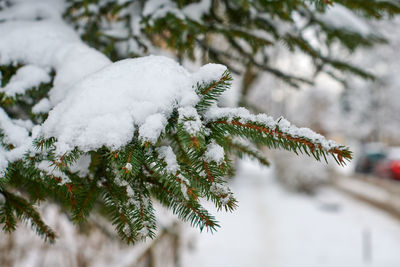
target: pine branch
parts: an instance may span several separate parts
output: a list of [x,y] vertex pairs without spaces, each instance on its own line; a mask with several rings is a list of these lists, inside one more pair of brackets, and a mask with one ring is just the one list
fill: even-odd
[[320,160],[321,156],[326,160],[325,154],[331,154],[340,166],[346,164],[345,160],[349,160],[352,159],[351,152],[345,147],[337,145],[330,147],[325,146],[320,141],[311,139],[311,137],[307,137],[290,134],[289,132],[285,132],[279,129],[279,125],[275,125],[275,127],[271,127],[257,121],[248,120],[245,122],[239,117],[231,119],[226,118],[216,119],[209,122],[208,126],[214,130],[211,131],[226,132],[239,136],[244,136],[257,143],[265,145],[271,148],[280,148],[298,153],[297,151],[305,153],[309,155],[311,154],[318,160]]
[[225,91],[230,87],[232,79],[232,77],[229,71],[228,70],[223,73],[223,74],[219,80],[210,82],[209,84],[203,85],[198,84],[197,93],[201,96],[201,100],[199,102],[196,106],[197,111],[200,113],[204,112],[205,110],[217,101],[221,94]]
[[[139,237],[143,240],[148,237],[154,238],[155,234],[154,230],[156,229],[156,224],[153,206],[150,198],[149,193],[146,188],[146,190],[138,191],[136,195],[136,199],[139,204],[139,209],[136,208],[133,214],[135,221],[136,228],[138,229]],[[141,188],[145,188],[142,183]]]
[[[50,242],[54,242],[56,236],[52,229],[42,221],[39,213],[33,208],[31,204],[21,197],[15,195],[6,191],[2,192],[6,199],[6,204],[10,209],[14,211],[18,218],[30,221],[32,227],[37,233],[39,235],[43,237],[45,241],[49,240]],[[15,229],[15,224],[16,222],[11,215],[9,210],[6,213],[7,218],[6,223],[7,228],[5,228],[9,231]]]
[[[104,188],[103,193],[103,202],[105,206],[110,217],[112,223],[115,227],[120,237],[128,243],[134,243],[136,238],[137,233],[137,229],[133,226],[132,213],[126,209],[128,208],[122,203],[126,203],[126,199],[125,195],[122,190],[106,182],[103,183]],[[125,201],[121,201],[122,198]]]
[[197,201],[193,200],[186,200],[182,195],[172,191],[166,188],[160,183],[154,180],[148,180],[148,182],[154,185],[151,190],[152,194],[158,199],[160,200],[162,204],[172,209],[173,213],[178,215],[179,218],[185,221],[189,221],[192,226],[196,226],[202,231],[204,227],[205,227],[212,232],[216,230],[216,227],[219,227],[214,217],[209,214]]
[[[2,207],[0,205],[0,224],[3,224],[3,228],[2,226],[3,231],[10,233],[14,231],[15,231],[16,227],[17,221],[12,208],[11,204],[7,202],[7,199],[6,201]],[[3,194],[4,191],[0,192]]]
[[90,214],[98,198],[100,191],[97,185],[97,180],[94,180],[86,186],[80,186],[73,190],[73,194],[75,198],[75,210],[73,208],[72,219],[78,223],[83,222]]
[[264,157],[262,153],[255,148],[251,148],[251,144],[245,144],[242,142],[240,142],[232,140],[228,140],[227,139],[228,143],[225,147],[230,148],[232,152],[236,153],[241,159],[245,154],[251,158],[257,159],[259,162],[265,166],[270,166],[270,162]]

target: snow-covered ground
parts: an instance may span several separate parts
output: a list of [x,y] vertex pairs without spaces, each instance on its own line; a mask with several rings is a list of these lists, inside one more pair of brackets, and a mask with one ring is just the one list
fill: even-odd
[[239,208],[233,213],[216,212],[222,227],[217,233],[199,233],[194,230],[188,230],[187,238],[193,243],[193,249],[183,256],[182,266],[206,266],[211,267],[228,266],[232,267],[236,266],[301,267],[320,267],[325,266],[340,267],[376,266],[395,267],[400,266],[400,222],[386,214],[342,194],[332,189],[323,189],[315,198],[286,192],[273,181],[271,170],[263,169],[256,164],[249,161],[240,162],[237,178],[232,182],[232,188],[239,201]]

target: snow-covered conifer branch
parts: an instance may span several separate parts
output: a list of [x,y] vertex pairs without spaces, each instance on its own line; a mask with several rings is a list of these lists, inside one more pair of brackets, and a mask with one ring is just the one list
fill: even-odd
[[[102,53],[82,42],[75,32],[59,16],[44,11],[36,6],[31,17],[26,17],[17,3],[7,15],[7,9],[0,11],[0,69],[1,73],[0,108],[0,194],[5,196],[5,203],[0,208],[0,221],[6,231],[14,231],[18,218],[30,221],[38,233],[46,239],[53,240],[56,236],[42,221],[33,206],[44,200],[53,199],[67,207],[74,222],[83,224],[91,213],[104,209],[120,236],[129,243],[155,236],[156,222],[152,202],[156,199],[180,218],[202,229],[214,230],[219,226],[216,220],[202,205],[202,200],[212,201],[218,209],[233,211],[238,204],[227,184],[227,178],[233,171],[232,156],[246,154],[267,165],[267,161],[255,145],[311,154],[318,160],[330,153],[340,165],[352,157],[349,150],[307,129],[293,126],[283,118],[275,120],[265,114],[253,115],[245,108],[230,109],[217,107],[220,95],[230,87],[232,78],[228,68],[219,64],[208,64],[192,73],[172,59],[162,56],[150,56],[131,58],[113,62]],[[199,17],[187,17],[192,11],[190,4],[180,8],[167,0],[165,5],[144,8],[144,22],[169,43],[179,31],[170,31],[170,36],[164,37],[156,26],[166,18],[198,26],[200,17],[206,16],[210,6],[202,5],[203,14]],[[215,30],[211,24],[209,30],[227,35],[235,34],[247,41],[254,51],[245,54],[247,58],[268,40],[242,29]],[[89,16],[97,11],[92,7],[75,16]],[[117,8],[115,14],[107,13],[107,21],[111,23],[118,18]],[[105,6],[100,6],[99,13],[103,12],[115,2],[107,0]],[[245,146],[236,140],[237,136],[255,146]],[[187,41],[177,38],[174,44],[178,47]],[[80,7],[82,2],[71,1],[71,7]],[[134,33],[138,36],[151,29],[146,28]],[[131,4],[118,3],[121,10]],[[27,76],[28,71],[36,73],[35,77]],[[90,44],[95,45],[100,40],[90,40]],[[72,13],[80,10],[71,8]],[[22,195],[16,196],[14,190]]]
[[205,115],[209,128],[214,128],[217,132],[228,133],[233,133],[234,135],[243,136],[257,143],[263,144],[271,148],[280,148],[295,152],[303,152],[309,155],[312,154],[318,161],[322,156],[327,162],[326,154],[332,155],[335,160],[341,165],[345,164],[345,160],[351,160],[351,153],[346,147],[342,146],[331,140],[327,140],[321,135],[314,132],[307,128],[299,128],[289,123],[285,118],[280,118],[276,121],[272,118],[264,114],[255,115],[251,114],[244,108],[219,108],[215,107],[208,110]]

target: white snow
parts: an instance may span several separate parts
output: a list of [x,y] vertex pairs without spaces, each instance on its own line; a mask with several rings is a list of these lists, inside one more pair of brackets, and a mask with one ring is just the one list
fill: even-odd
[[23,157],[25,153],[29,151],[33,147],[31,146],[34,134],[31,136],[29,136],[29,132],[25,126],[29,126],[28,124],[20,126],[21,120],[15,121],[9,118],[5,111],[0,107],[0,131],[3,135],[3,141],[7,144],[11,144],[15,147],[11,150],[5,150],[0,144],[0,179],[4,174],[9,162],[13,162]]
[[24,128],[29,131],[31,131],[34,126],[33,122],[30,120],[17,119],[13,119],[12,121],[14,124]]
[[187,191],[187,186],[183,183],[181,183],[181,191],[183,195],[186,200],[190,200],[189,199]]
[[230,193],[230,192],[227,186],[226,185],[222,185],[217,183],[213,183],[213,184],[210,189],[211,191],[212,192],[218,195],[226,195]]
[[29,134],[26,128],[23,127],[18,125],[12,120],[9,118],[5,111],[1,108],[0,109],[0,130],[3,134],[4,135],[3,139],[5,143],[10,144],[11,144],[18,147],[19,146],[23,145],[29,137]]
[[132,164],[130,163],[126,163],[125,167],[127,171],[131,171],[132,169]]
[[62,13],[65,7],[65,0],[13,0],[11,6],[4,10],[0,11],[0,20],[26,20],[49,19],[57,20],[61,19]]
[[206,161],[209,162],[214,162],[218,164],[219,164],[223,163],[225,154],[224,149],[213,140],[207,147],[207,149],[204,155]]
[[195,136],[203,127],[201,120],[198,114],[196,109],[192,107],[185,107],[183,108],[179,108],[178,111],[179,114],[178,123],[182,123],[184,128],[186,132],[193,136]]
[[7,151],[1,146],[0,147],[0,178],[3,178],[5,174],[5,171],[8,166],[8,162],[9,163],[6,156]]
[[33,106],[32,111],[34,114],[45,113],[49,112],[51,108],[51,104],[48,98],[42,98],[38,103]]
[[166,167],[166,171],[171,174],[175,174],[179,169],[179,166],[177,161],[176,156],[170,146],[161,146],[156,149],[157,153],[159,153],[159,157],[164,160],[167,165]]
[[220,200],[224,206],[225,205],[232,199],[233,194],[229,189],[227,185],[223,184],[213,183],[210,189],[214,194],[220,196],[221,198]]
[[271,128],[273,128],[277,125],[273,118],[264,114],[256,115],[251,114],[248,110],[242,107],[236,108],[226,108],[212,107],[205,113],[205,117],[208,121],[212,121],[220,119],[226,117],[228,121],[228,122],[233,120],[234,118],[238,118],[238,117],[242,118],[242,122],[249,121],[258,121],[266,125]]
[[124,231],[125,235],[130,236],[131,235],[131,231],[129,226],[130,225],[126,224],[123,229],[123,233]]
[[13,97],[18,94],[24,94],[27,90],[38,86],[42,83],[46,83],[50,82],[51,78],[47,71],[39,67],[32,65],[26,65],[17,70],[16,75],[13,75],[9,82],[5,87],[0,89],[0,93],[2,90],[8,96]]
[[[142,141],[147,142],[156,143],[157,140],[159,136],[163,133],[168,121],[167,120],[166,116],[162,113],[155,113],[157,114],[153,114],[146,117],[144,123],[140,126],[139,131],[139,137],[140,137]],[[140,102],[136,105],[140,107]],[[170,111],[167,111],[167,114],[170,114]],[[139,118],[140,121],[143,118]],[[161,110],[162,112],[165,110]]]
[[65,184],[71,182],[70,178],[64,173],[57,169],[51,161],[44,160],[36,164],[36,167],[41,170],[45,172],[47,175],[56,177],[61,179],[61,184]]
[[78,173],[76,174],[80,177],[86,177],[89,173],[89,167],[91,163],[91,156],[88,154],[83,154],[85,155],[81,155],[74,163],[69,166],[69,170],[73,173]]
[[49,93],[52,106],[54,106],[64,98],[69,87],[87,75],[109,64],[110,60],[106,58],[103,54],[85,45],[73,30],[60,21],[56,20],[43,20],[41,21],[14,21],[4,22],[0,24],[0,56],[0,64],[5,65],[17,62],[32,65],[43,68],[51,68],[55,69],[56,73],[54,80],[54,86]]
[[[209,83],[214,82],[219,80],[227,70],[227,67],[223,65],[219,64],[216,64],[210,63],[203,66],[193,75],[193,79],[196,84],[203,87],[209,85]],[[225,96],[232,93],[232,90],[228,90],[224,92]],[[222,96],[220,100],[223,100]],[[226,92],[229,91],[231,92]],[[226,101],[226,96],[225,99]]]
[[193,76],[194,76],[194,80],[198,81],[201,85],[204,82],[217,81],[221,78],[225,71],[227,71],[227,67],[223,65],[219,64],[209,63],[207,64],[202,66]]
[[177,175],[177,176],[179,180],[178,180],[180,183],[181,191],[185,199],[189,200],[188,193],[188,187],[190,184],[189,180],[182,175],[180,174]]
[[164,129],[168,117],[176,106],[193,106],[198,102],[198,97],[192,87],[191,75],[182,67],[171,59],[159,56],[150,56],[141,58],[121,60],[89,76],[72,87],[67,97],[49,113],[49,117],[43,124],[43,133],[45,137],[55,136],[58,140],[59,153],[64,153],[70,151],[76,146],[85,151],[93,150],[105,145],[110,148],[116,149],[128,143],[132,138],[135,130],[138,125],[141,139],[145,141],[155,142],[160,134]]

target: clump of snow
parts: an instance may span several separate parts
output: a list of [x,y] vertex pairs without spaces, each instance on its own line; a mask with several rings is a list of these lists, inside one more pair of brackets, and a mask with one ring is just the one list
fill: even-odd
[[70,167],[69,165],[69,170],[73,173],[78,173],[76,174],[80,177],[86,177],[89,173],[89,167],[91,163],[91,157],[89,154],[85,154],[81,156],[80,156],[76,162],[74,162]]
[[132,235],[131,234],[131,231],[129,226],[130,225],[126,224],[123,229],[124,234],[128,236]]
[[180,181],[181,191],[185,199],[189,200],[188,193],[188,187],[190,183],[189,180],[180,174],[179,173],[178,178]]
[[202,123],[196,109],[192,107],[186,107],[182,108],[179,108],[178,111],[179,115],[178,122],[183,124],[183,126],[186,132],[193,136],[195,136],[202,128]]
[[[130,199],[133,199],[134,195],[134,192],[132,188],[127,181],[123,180],[124,181],[120,181],[122,182],[122,186],[126,186],[126,188],[127,194]],[[137,205],[135,206],[139,207],[139,205]]]
[[216,183],[213,183],[213,184],[210,189],[214,194],[221,195],[226,195],[230,193],[230,192],[229,188],[225,185],[220,184]]
[[44,160],[36,164],[36,168],[40,169],[41,170],[47,175],[62,179],[61,180],[60,183],[63,184],[70,183],[71,181],[69,177],[64,173],[57,169],[51,161]]
[[31,131],[33,129],[34,125],[32,121],[30,120],[17,119],[13,119],[12,121],[14,124],[24,128],[29,131]]
[[223,65],[219,64],[210,63],[201,67],[193,76],[194,81],[197,82],[201,83],[215,81],[219,80],[227,69],[227,67]]
[[186,200],[190,200],[189,199],[187,191],[188,188],[187,187],[184,183],[181,183],[181,191],[183,195]]
[[210,189],[212,193],[221,197],[220,199],[223,205],[226,205],[232,198],[232,193],[229,189],[225,184],[213,183],[213,184]]
[[8,161],[6,157],[6,155],[7,151],[1,146],[0,147],[0,178],[4,177],[5,173],[5,171],[8,165]]
[[256,115],[252,114],[246,109],[241,107],[239,108],[226,108],[212,107],[205,113],[205,117],[207,121],[211,121],[225,117],[229,120],[227,121],[231,121],[235,118],[241,118],[241,122],[244,123],[248,121],[256,121],[262,123],[267,126],[271,128],[275,128],[276,124],[275,120],[271,117],[265,114],[260,114]]
[[14,0],[11,6],[4,10],[0,11],[0,20],[30,20],[47,19],[51,19],[56,20],[61,19],[62,14],[65,9],[65,0],[27,0],[23,1],[19,0]]
[[0,130],[4,136],[3,141],[8,144],[11,144],[17,147],[22,145],[24,144],[26,139],[28,139],[29,135],[27,129],[21,126],[17,125],[14,121],[9,118],[5,111],[1,108],[0,109]]
[[14,120],[10,119],[4,110],[0,107],[0,131],[3,135],[3,141],[7,144],[13,145],[14,148],[10,150],[5,150],[0,144],[0,177],[3,177],[9,162],[13,162],[23,157],[25,153],[31,150],[33,137],[36,136],[36,131],[32,130],[32,135],[30,136],[27,128],[33,127],[29,123],[21,120]]
[[34,114],[45,113],[49,112],[51,108],[51,104],[48,98],[43,98],[43,99],[38,102],[38,103],[33,106],[32,111]]
[[90,48],[82,42],[75,32],[61,21],[57,20],[43,20],[39,21],[11,21],[0,23],[0,65],[7,65],[16,62],[30,65],[34,65],[41,68],[54,69],[56,73],[53,84],[54,86],[49,93],[51,105],[54,106],[63,99],[67,93],[70,86],[89,74],[94,72],[111,63],[107,57],[94,49]]
[[116,149],[128,143],[132,138],[135,130],[138,125],[141,139],[145,141],[155,142],[164,128],[168,118],[176,106],[194,106],[198,101],[198,97],[193,88],[191,76],[189,72],[173,60],[162,56],[150,56],[141,58],[123,60],[112,64],[86,78],[72,87],[67,97],[50,112],[48,118],[43,125],[42,132],[45,137],[57,137],[58,154],[70,151],[76,146],[85,151],[94,150],[104,145],[112,149]]
[[5,92],[6,95],[13,97],[18,94],[24,94],[27,90],[38,86],[42,83],[46,83],[50,82],[51,78],[47,71],[43,69],[33,65],[26,65],[17,70],[16,74],[11,78],[9,82],[5,87],[0,89],[0,92]]
[[126,163],[125,168],[127,171],[131,171],[132,169],[132,164],[130,163]]
[[171,174],[175,174],[179,169],[179,166],[177,162],[176,156],[170,146],[162,146],[156,149],[157,153],[159,153],[159,157],[164,160],[167,165],[166,167],[166,171]]
[[214,162],[218,164],[219,164],[223,163],[225,154],[224,149],[213,140],[207,147],[207,149],[204,155],[205,159],[209,162]]
[[147,142],[155,143],[160,135],[160,134],[164,132],[165,127],[167,124],[167,120],[166,116],[161,113],[157,113],[152,115],[151,115],[146,118],[144,123],[140,126],[139,131],[139,137],[140,137],[142,141]]

